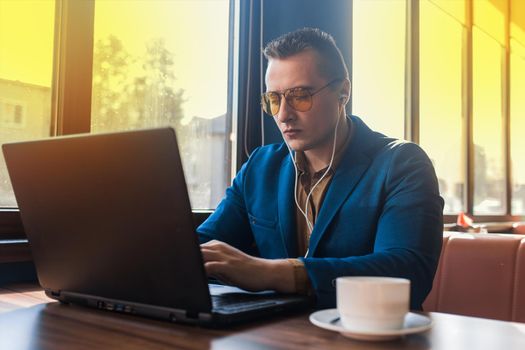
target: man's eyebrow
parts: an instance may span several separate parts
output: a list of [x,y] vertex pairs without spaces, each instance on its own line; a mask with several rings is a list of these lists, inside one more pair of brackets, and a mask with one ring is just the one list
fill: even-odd
[[302,85],[298,85],[300,86],[296,86],[289,89],[295,89],[299,88],[306,89],[314,89],[314,87],[312,86]]
[[291,87],[284,90],[268,90],[265,92],[270,93],[282,93],[285,91],[296,89],[301,89],[312,90],[316,87],[304,85],[296,85],[298,86]]

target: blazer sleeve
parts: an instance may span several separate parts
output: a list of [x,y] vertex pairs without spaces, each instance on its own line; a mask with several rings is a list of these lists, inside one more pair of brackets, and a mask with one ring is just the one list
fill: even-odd
[[408,278],[411,282],[411,309],[420,309],[423,302],[432,287],[433,278],[438,264],[442,244],[443,220],[442,213],[444,201],[439,195],[437,180],[433,166],[423,150],[413,143],[406,143],[395,147],[384,185],[386,194],[382,211],[379,218],[373,252],[367,255],[342,258],[302,258],[316,296],[319,307],[334,307],[336,298],[335,279],[341,276],[387,276]]
[[[219,204],[215,211],[210,215],[206,221],[199,226],[196,230],[201,244],[213,240],[218,240],[224,242],[241,250],[248,254],[258,256],[259,254],[256,248],[249,222],[244,197],[244,186],[246,174],[250,165],[249,159],[242,167],[235,177],[231,186],[226,190],[226,194],[224,198]],[[250,157],[251,158],[258,150],[257,148]]]

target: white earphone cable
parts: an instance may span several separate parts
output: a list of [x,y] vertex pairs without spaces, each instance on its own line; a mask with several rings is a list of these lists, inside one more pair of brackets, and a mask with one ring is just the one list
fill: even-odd
[[[340,119],[340,117],[338,117],[334,133],[334,138],[331,157],[330,162],[328,167],[321,177],[310,190],[308,196],[307,194],[305,209],[305,213],[308,213],[308,210],[309,200],[314,190],[318,185],[326,176],[332,167],[335,154],[336,147],[337,141],[337,132]],[[310,234],[312,233],[313,229],[313,225],[308,219],[306,215],[305,219],[307,220],[308,226],[310,230]]]
[[[292,163],[294,167],[295,172],[294,183],[294,199],[296,206],[305,219],[310,233],[310,235],[313,231],[313,224],[308,218],[307,212],[309,200],[313,192],[316,187],[326,176],[330,170],[332,166],[335,155],[335,151],[337,143],[337,132],[339,124],[341,118],[339,116],[335,126],[334,135],[334,140],[333,144],[331,157],[329,165],[327,169],[320,178],[310,190],[308,196],[307,194],[305,209],[302,209],[298,202],[297,193],[297,187],[298,171],[295,158],[294,153],[286,140],[283,134],[283,139],[288,149]],[[304,257],[307,257],[309,250],[308,248]]]

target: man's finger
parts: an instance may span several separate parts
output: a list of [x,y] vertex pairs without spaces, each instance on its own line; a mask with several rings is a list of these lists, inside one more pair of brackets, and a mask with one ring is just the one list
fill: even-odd
[[204,263],[204,265],[207,275],[210,275],[214,277],[218,275],[222,275],[225,274],[227,265],[223,262],[219,261],[209,261]]
[[219,251],[211,249],[201,248],[201,250],[204,262],[217,261],[223,261],[224,259],[224,255]]
[[201,247],[216,247],[226,245],[226,244],[220,241],[216,240],[212,240],[205,243],[201,244]]
[[226,276],[221,274],[216,274],[218,275],[209,276],[219,281],[224,284],[231,285],[233,285],[232,281]]

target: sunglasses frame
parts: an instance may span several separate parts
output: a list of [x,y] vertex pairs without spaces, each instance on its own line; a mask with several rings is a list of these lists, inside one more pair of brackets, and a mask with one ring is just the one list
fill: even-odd
[[[281,92],[279,91],[271,91],[261,94],[261,105],[264,112],[269,115],[273,117],[279,113],[282,102],[283,96],[286,102],[293,110],[301,112],[307,112],[312,108],[313,104],[313,96],[336,82],[344,80],[344,78],[337,78],[330,81],[330,82],[316,90],[317,91],[311,92],[308,88],[300,87],[295,87],[287,89]],[[301,110],[296,109],[291,103],[289,99],[290,93],[297,90],[301,90],[306,92],[309,99],[310,99],[309,106],[307,109]],[[273,114],[265,109],[265,105],[270,105],[265,102],[265,99],[269,99],[268,94],[277,94],[279,97],[279,107],[276,113]]]

